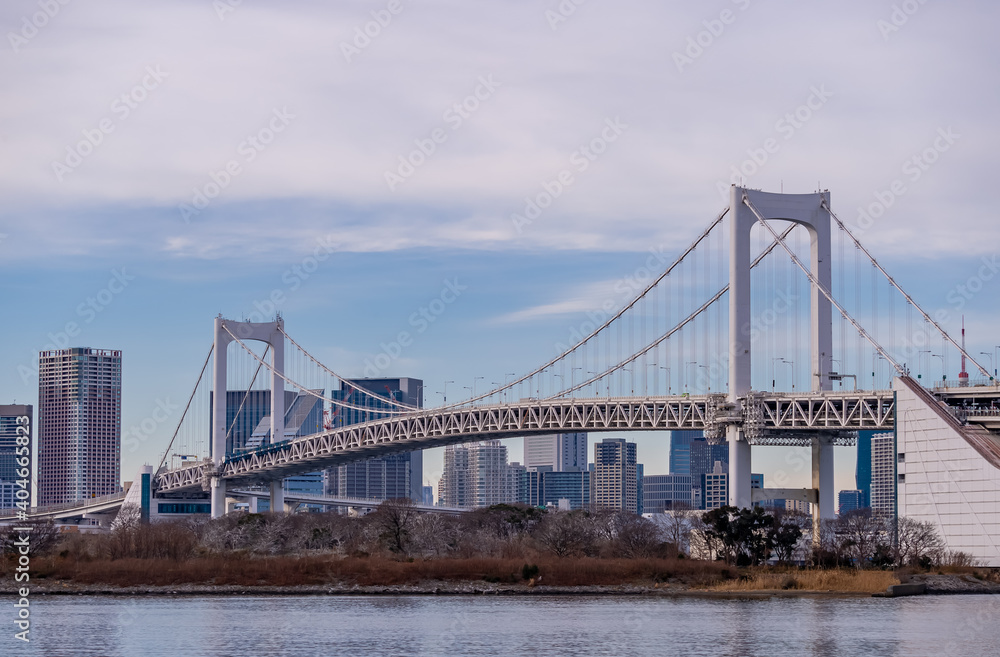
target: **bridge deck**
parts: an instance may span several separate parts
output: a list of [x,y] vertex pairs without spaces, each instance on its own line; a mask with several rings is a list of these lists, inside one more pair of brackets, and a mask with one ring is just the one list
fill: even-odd
[[892,427],[894,400],[892,391],[861,391],[788,394],[759,393],[746,401],[741,411],[726,403],[725,395],[537,400],[523,400],[511,404],[428,410],[340,428],[278,444],[228,460],[217,470],[205,463],[160,473],[157,477],[157,489],[166,492],[204,487],[210,475],[220,476],[232,483],[258,483],[392,453],[481,440],[567,432],[652,431],[709,429],[732,419],[733,413],[747,414],[752,424],[761,430],[797,432],[800,436],[788,444],[799,444],[802,432],[832,430],[888,429]]

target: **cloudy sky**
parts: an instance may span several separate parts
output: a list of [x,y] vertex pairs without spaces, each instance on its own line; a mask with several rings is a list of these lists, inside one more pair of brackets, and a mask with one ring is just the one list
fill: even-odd
[[[529,369],[552,355],[552,345],[606,296],[607,284],[635,269],[653,244],[677,253],[726,205],[722,192],[733,181],[772,191],[805,192],[830,188],[835,208],[902,283],[928,308],[948,307],[948,295],[996,255],[1000,233],[988,193],[997,147],[997,4],[983,1],[851,0],[845,2],[526,0],[495,2],[172,0],[155,3],[9,0],[0,5],[4,39],[0,53],[0,288],[6,312],[0,361],[0,401],[35,403],[38,382],[30,374],[39,350],[57,343],[70,321],[81,325],[74,344],[124,351],[123,425],[146,418],[159,400],[186,398],[211,339],[213,316],[247,317],[278,289],[289,332],[349,377],[452,279],[468,289],[398,360],[392,374],[423,378],[434,392],[444,380],[466,381]],[[964,307],[972,351],[990,351],[997,343],[997,287],[987,280]],[[568,172],[557,199],[530,223],[518,222],[527,202]],[[159,435],[122,459],[126,480],[143,461],[155,461],[169,435]],[[667,471],[662,439],[646,437],[639,446],[648,473]],[[332,255],[306,277],[293,273],[318,247]],[[851,487],[848,454],[838,470],[838,488]],[[436,480],[441,458],[430,456],[424,477]],[[107,304],[85,305],[107,288]]]

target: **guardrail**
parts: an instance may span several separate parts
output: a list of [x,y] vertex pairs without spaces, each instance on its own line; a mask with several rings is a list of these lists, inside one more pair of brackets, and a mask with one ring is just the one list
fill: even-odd
[[[29,508],[26,513],[30,516],[35,515],[51,513],[55,513],[66,510],[79,509],[84,509],[90,507],[123,500],[126,495],[126,491],[97,497],[89,498],[75,502],[50,505]],[[0,518],[10,517],[14,517],[21,512],[17,509],[5,509],[0,511]]]
[[957,388],[995,388],[1000,389],[1000,380],[993,378],[987,379],[976,379],[960,380],[956,379],[942,380],[936,380],[930,387],[934,390],[941,390]]

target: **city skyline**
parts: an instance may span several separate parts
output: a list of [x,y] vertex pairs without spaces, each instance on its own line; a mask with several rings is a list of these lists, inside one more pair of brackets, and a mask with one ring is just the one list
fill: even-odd
[[[953,72],[972,68],[989,77],[997,59],[986,30],[999,8],[985,2],[951,10],[926,4],[899,29],[884,29],[891,8],[856,2],[843,7],[786,8],[732,2],[735,22],[696,57],[685,51],[719,15],[704,8],[644,5],[642,26],[610,7],[590,3],[553,25],[542,7],[519,3],[472,17],[444,3],[404,13],[371,46],[348,58],[335,40],[313,38],[317,22],[333,25],[344,44],[370,17],[367,8],[313,6],[310,2],[266,9],[247,5],[220,17],[210,8],[170,2],[154,26],[126,3],[92,10],[130,31],[100,40],[68,8],[0,63],[22,100],[3,105],[6,152],[0,186],[7,202],[0,212],[0,284],[11,307],[31,309],[3,329],[0,400],[37,405],[37,353],[70,346],[123,350],[123,477],[159,459],[180,409],[148,432],[129,433],[164,408],[182,407],[210,341],[213,316],[268,318],[280,310],[303,343],[346,376],[409,376],[426,380],[428,406],[440,404],[445,380],[453,401],[477,384],[484,386],[550,358],[608,300],[620,303],[643,266],[665,267],[725,203],[719,189],[735,181],[778,192],[830,188],[834,206],[906,289],[930,310],[948,311],[947,329],[956,336],[964,314],[971,353],[997,353],[996,231],[985,193],[996,91]],[[278,25],[283,58],[275,65],[242,47],[238,34]],[[411,52],[410,41],[457,20],[479,39]],[[853,46],[836,57],[809,46],[793,26],[805,19]],[[637,442],[648,473],[668,473],[666,436],[620,435]],[[238,53],[255,76],[215,91],[212,81],[230,70],[214,62],[216,52]],[[538,217],[528,202],[567,167],[575,180]],[[386,182],[427,139],[436,127],[447,137],[401,182]],[[794,485],[805,481],[781,453],[755,455],[754,471],[788,470]],[[759,43],[789,41],[808,55],[777,62]],[[164,37],[167,24],[214,45],[179,49]],[[853,488],[851,456],[837,448],[837,489]],[[598,52],[586,47],[593,33],[617,28],[620,41]],[[526,43],[525,57],[510,57],[496,27]],[[227,178],[225,188],[194,214],[196,196]],[[26,7],[0,7],[5,23],[18,26]],[[96,142],[74,167],[71,154],[89,134]],[[425,460],[428,482],[441,472],[439,450]],[[318,61],[338,92],[314,84]],[[580,151],[596,138],[606,142],[592,161]],[[945,365],[933,359],[921,367],[936,378]],[[413,343],[398,350],[393,344],[404,330]],[[579,81],[553,87],[549,82],[563,75]],[[90,78],[86,90],[73,81],[84,70]],[[511,460],[519,460],[520,445],[508,440]],[[377,91],[387,82],[396,107]],[[94,136],[105,117],[114,130]],[[191,96],[201,100],[197,114],[185,104]],[[759,70],[752,83],[737,72]],[[727,110],[739,96],[742,113]],[[364,321],[342,321],[347,310]],[[240,173],[225,173],[231,159]]]

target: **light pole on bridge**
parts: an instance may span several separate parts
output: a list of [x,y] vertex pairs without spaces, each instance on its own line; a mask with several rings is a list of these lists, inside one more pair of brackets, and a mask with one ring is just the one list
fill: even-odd
[[[504,384],[505,388],[508,384],[507,377],[515,377],[517,373],[505,373],[504,378]],[[505,389],[504,393],[504,399],[506,402],[509,398],[509,390]]]
[[706,377],[707,392],[711,392],[710,375],[711,368],[708,366],[699,364],[698,368],[703,368],[707,370]]
[[667,375],[668,395],[672,395],[671,374],[671,368],[668,366],[659,366],[660,368],[666,370]]
[[[690,394],[689,384],[689,380],[693,379],[695,377],[692,375],[686,377],[684,383],[685,393]],[[696,366],[699,364],[695,361],[689,361],[685,363],[685,371],[693,365]],[[687,372],[684,373],[687,374]]]
[[[981,355],[985,355],[989,357],[990,359],[990,368],[994,370],[994,356],[992,353],[988,352],[980,352]],[[992,376],[991,379],[993,378]]]
[[447,404],[447,385],[450,383],[454,383],[454,381],[445,381],[444,384],[443,400],[444,404]]
[[932,357],[936,357],[941,359],[942,365],[942,382],[947,381],[947,375],[945,369],[944,354],[935,354],[931,353]]
[[781,359],[782,363],[790,366],[790,372],[791,388],[794,392],[795,388],[795,378],[794,361],[792,360]]
[[776,388],[776,362],[785,360],[782,357],[772,357],[771,362],[772,360],[772,392],[774,392]]
[[919,370],[918,375],[918,379],[922,378],[923,367],[922,360],[922,354],[931,354],[933,350],[920,350],[918,353],[918,368]]

